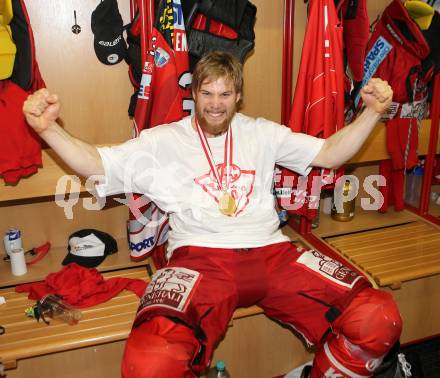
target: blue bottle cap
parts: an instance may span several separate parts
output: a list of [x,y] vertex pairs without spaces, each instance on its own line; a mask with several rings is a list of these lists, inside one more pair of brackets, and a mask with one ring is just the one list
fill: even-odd
[[417,176],[422,176],[424,172],[424,168],[422,166],[418,166],[414,168],[413,174]]
[[224,361],[220,360],[218,361],[217,361],[216,365],[216,369],[219,371],[224,371],[225,369],[225,365]]

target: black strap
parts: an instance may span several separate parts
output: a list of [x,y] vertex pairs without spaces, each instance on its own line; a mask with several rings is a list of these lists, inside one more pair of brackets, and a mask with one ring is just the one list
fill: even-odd
[[348,5],[346,11],[344,15],[344,19],[352,19],[356,18],[358,6],[358,0],[348,0]]
[[300,295],[312,300],[323,305],[323,306],[328,307],[328,310],[325,315],[326,319],[330,322],[332,322],[336,320],[336,319],[342,312],[338,309],[332,305],[325,302],[317,298],[315,298],[304,293],[299,293]]

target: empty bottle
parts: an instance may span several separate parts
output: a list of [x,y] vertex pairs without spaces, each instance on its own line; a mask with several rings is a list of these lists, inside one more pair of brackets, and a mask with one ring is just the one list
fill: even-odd
[[207,378],[230,378],[230,375],[226,368],[224,361],[220,360],[216,363],[215,367],[209,369],[207,376]]
[[415,206],[419,206],[420,200],[421,190],[423,179],[424,169],[422,165],[417,166],[411,171],[406,174],[405,189],[405,201],[409,204]]
[[59,297],[52,294],[48,294],[38,301],[36,305],[26,310],[26,313],[28,316],[36,318],[37,320],[42,319],[46,324],[50,324],[48,323],[47,318],[55,319],[59,319],[70,325],[77,324],[81,317],[81,312],[77,309],[65,302]]

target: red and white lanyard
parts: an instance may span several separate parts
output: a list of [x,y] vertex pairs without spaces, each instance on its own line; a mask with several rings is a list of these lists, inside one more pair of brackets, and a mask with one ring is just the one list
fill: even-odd
[[[223,163],[223,168],[219,174],[206,136],[204,132],[201,128],[196,117],[195,120],[196,127],[206,158],[218,184],[218,189],[225,192],[229,189],[230,179],[230,174],[232,163],[233,139],[232,134],[231,125],[229,126],[226,134],[224,152],[224,162],[226,162],[226,166],[225,168]],[[222,178],[224,171],[226,167],[226,181],[224,187],[222,184]]]

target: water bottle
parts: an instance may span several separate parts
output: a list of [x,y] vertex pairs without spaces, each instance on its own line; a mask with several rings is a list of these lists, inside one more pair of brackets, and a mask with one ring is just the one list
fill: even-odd
[[278,212],[279,222],[280,220],[279,228],[281,228],[285,226],[288,222],[289,218],[287,210],[283,209],[280,209]]
[[77,324],[81,317],[81,312],[77,309],[65,302],[59,297],[52,294],[48,294],[38,301],[36,305],[26,310],[26,315],[36,318],[37,320],[42,319],[45,323],[49,324],[47,318],[55,319],[59,319],[70,325]]
[[413,170],[406,174],[405,189],[405,201],[411,205],[418,206],[420,201],[421,190],[423,179],[424,170],[423,166],[419,165],[414,168]]
[[230,378],[230,375],[226,368],[224,361],[220,360],[216,363],[215,367],[209,369],[207,376],[207,378]]

